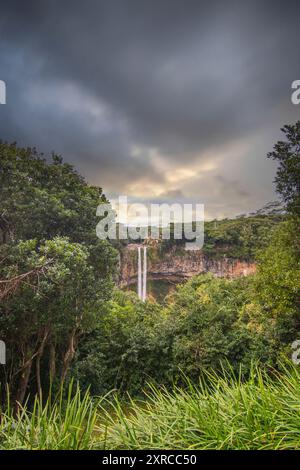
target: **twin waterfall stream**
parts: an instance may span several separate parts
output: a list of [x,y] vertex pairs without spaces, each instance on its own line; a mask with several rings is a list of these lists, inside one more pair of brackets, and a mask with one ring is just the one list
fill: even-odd
[[138,298],[144,301],[146,300],[147,290],[147,248],[145,245],[143,248],[143,258],[142,255],[142,247],[139,246],[138,249]]

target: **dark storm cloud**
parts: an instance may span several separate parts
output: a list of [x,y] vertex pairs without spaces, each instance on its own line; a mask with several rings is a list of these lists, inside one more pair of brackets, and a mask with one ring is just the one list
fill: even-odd
[[[256,152],[269,150],[280,126],[295,117],[297,111],[290,103],[290,83],[299,77],[299,32],[298,21],[300,9],[296,2],[239,2],[163,1],[77,1],[59,1],[7,2],[1,5],[0,32],[0,78],[6,80],[8,88],[8,104],[1,111],[1,138],[39,146],[43,151],[56,150],[66,156],[92,181],[113,192],[124,190],[149,197],[179,194],[186,195],[189,186],[194,188],[196,197],[204,191],[197,192],[197,179],[170,183],[163,168],[171,164],[175,168],[190,167],[201,173],[201,162],[207,160],[207,155],[219,154],[237,142],[252,143],[231,171],[232,175],[224,175],[231,164],[230,149],[226,158],[219,158],[215,172],[206,172],[207,181],[219,188],[215,197],[228,196],[226,203],[233,207],[232,198],[246,200],[249,194],[248,205],[259,203],[272,194],[259,193],[258,184],[271,186],[271,176],[259,162],[265,157]],[[264,174],[257,183],[254,173],[261,168]],[[263,142],[255,143],[260,133],[264,133]],[[245,177],[246,171],[251,177],[249,183]]]

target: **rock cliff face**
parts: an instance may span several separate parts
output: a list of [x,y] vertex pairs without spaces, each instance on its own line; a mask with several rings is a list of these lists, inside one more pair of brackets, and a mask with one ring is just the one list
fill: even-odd
[[[229,258],[215,259],[206,257],[201,250],[178,252],[174,250],[161,256],[156,248],[149,248],[147,259],[147,276],[148,280],[163,279],[176,283],[181,282],[197,274],[210,272],[217,277],[221,277],[234,278],[251,274],[256,271],[256,264]],[[129,245],[122,251],[120,259],[120,269],[119,284],[121,288],[137,282],[137,245]]]

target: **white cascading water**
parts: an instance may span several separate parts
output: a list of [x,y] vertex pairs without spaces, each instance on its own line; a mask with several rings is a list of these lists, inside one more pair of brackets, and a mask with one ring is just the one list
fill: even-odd
[[138,295],[139,299],[142,299],[142,267],[141,252],[141,248],[139,245],[138,250]]
[[143,283],[142,298],[144,302],[146,299],[147,281],[147,248],[145,245],[144,250],[144,256],[143,273]]
[[138,298],[144,301],[146,300],[147,290],[147,247],[144,247],[143,254],[143,264],[142,261],[142,257],[141,248],[139,245],[138,250]]

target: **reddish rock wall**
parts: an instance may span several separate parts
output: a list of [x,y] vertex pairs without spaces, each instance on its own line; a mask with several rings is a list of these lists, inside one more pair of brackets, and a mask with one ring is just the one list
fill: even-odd
[[[147,265],[148,279],[166,279],[176,282],[180,282],[193,276],[202,273],[211,273],[217,277],[221,277],[234,278],[251,274],[256,271],[256,264],[229,258],[215,259],[205,256],[201,250],[187,251],[178,253],[174,251],[167,253],[162,257],[159,256],[159,252],[157,248],[148,248]],[[119,283],[121,287],[135,283],[137,279],[137,245],[130,245],[122,251],[120,259],[120,272]]]

